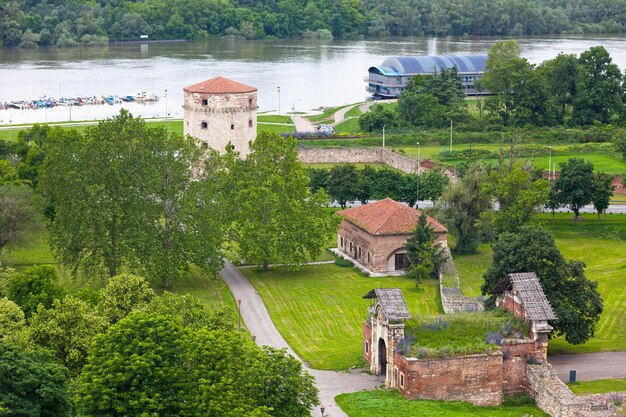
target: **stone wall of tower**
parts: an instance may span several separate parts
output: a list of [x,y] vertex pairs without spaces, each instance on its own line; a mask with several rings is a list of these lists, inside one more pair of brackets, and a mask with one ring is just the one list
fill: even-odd
[[229,141],[244,159],[250,151],[249,143],[255,140],[257,132],[257,92],[213,94],[184,91],[184,134],[194,137],[198,142],[200,146],[209,147],[224,153]]

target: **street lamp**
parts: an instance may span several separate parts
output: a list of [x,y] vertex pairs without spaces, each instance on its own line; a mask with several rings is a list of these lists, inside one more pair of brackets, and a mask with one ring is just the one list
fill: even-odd
[[415,205],[416,209],[418,208],[419,196],[419,182],[420,162],[420,143],[418,140],[417,144],[418,148],[418,157],[417,162],[418,160],[417,169],[417,188],[416,201]]
[[386,125],[383,125],[382,136],[382,145],[384,149],[385,147],[385,129]]
[[277,87],[278,95],[278,115],[282,114],[281,113],[280,104],[280,86]]
[[320,409],[322,417],[326,416],[324,415],[325,411],[325,407],[326,406],[322,405],[321,404]]
[[238,329],[240,332],[241,328],[241,304],[242,300],[240,299],[237,300],[238,306]]
[[551,146],[549,146],[549,164],[548,179],[550,180],[552,179],[551,172],[552,168],[551,157]]
[[167,89],[164,90],[165,92],[164,96],[165,100],[165,112],[166,124],[167,132],[169,135],[169,128],[168,109],[168,98],[167,93],[168,93]]

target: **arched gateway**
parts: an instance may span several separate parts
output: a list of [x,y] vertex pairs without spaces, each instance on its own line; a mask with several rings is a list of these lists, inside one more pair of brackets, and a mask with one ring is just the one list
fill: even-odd
[[389,388],[396,388],[396,378],[393,377],[394,361],[394,352],[397,345],[404,336],[405,321],[410,318],[410,314],[400,289],[373,289],[363,297],[375,301],[368,311],[368,316],[364,326],[365,337],[364,346],[364,354],[370,365],[370,370],[375,374],[385,376],[385,385]]

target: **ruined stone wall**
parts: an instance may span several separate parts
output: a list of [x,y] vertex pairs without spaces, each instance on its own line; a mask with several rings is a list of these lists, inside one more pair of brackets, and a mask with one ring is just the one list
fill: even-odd
[[408,156],[400,154],[384,148],[341,148],[299,148],[299,158],[300,162],[308,164],[329,163],[381,163],[406,173],[417,173],[417,160]]
[[536,345],[532,339],[504,339],[501,346],[501,350],[503,355],[503,389],[505,394],[519,394],[526,392],[526,376],[525,376],[528,357],[535,356]]
[[[207,146],[223,153],[229,141],[244,158],[249,152],[249,142],[255,141],[257,130],[257,92],[230,94],[193,93],[184,91],[184,134],[196,138],[200,146]],[[206,99],[206,104],[202,101]]]
[[396,352],[395,363],[397,378],[397,388],[406,397],[414,399],[451,400],[465,401],[481,406],[495,406],[501,404],[503,399],[503,358],[501,353],[468,355],[448,358],[429,358],[423,359],[407,358]]
[[372,341],[372,328],[370,324],[364,321],[363,326],[363,358],[371,365],[371,357],[372,349],[371,345]]
[[549,414],[553,417],[580,417],[581,402],[558,377],[550,364],[544,363],[540,365],[530,365],[526,366],[527,393],[534,399],[537,406],[545,412]]

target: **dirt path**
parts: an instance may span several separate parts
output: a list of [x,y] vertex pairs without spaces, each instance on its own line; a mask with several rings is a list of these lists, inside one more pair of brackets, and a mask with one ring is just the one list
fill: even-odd
[[315,132],[315,128],[312,122],[310,121],[306,118],[302,116],[297,115],[293,115],[292,118],[294,124],[297,132]]
[[[300,360],[275,327],[261,298],[253,286],[243,274],[230,263],[226,263],[220,274],[237,300],[241,300],[241,315],[250,333],[256,336],[256,344],[261,345],[266,345],[281,349],[285,348],[292,355]],[[310,368],[305,364],[305,368],[315,377],[321,403],[326,407],[325,416],[334,417],[348,417],[335,403],[334,398],[337,394],[373,389],[384,382],[378,377],[358,372],[345,372],[323,371]],[[320,416],[319,407],[311,411],[311,416]]]

